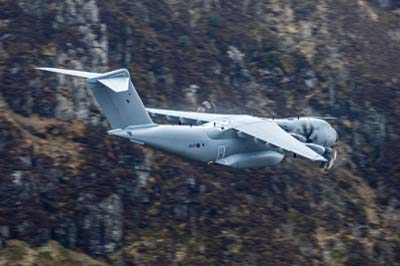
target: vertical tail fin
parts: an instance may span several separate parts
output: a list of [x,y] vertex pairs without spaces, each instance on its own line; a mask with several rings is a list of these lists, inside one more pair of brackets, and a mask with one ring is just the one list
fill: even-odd
[[80,77],[87,78],[87,85],[92,91],[103,112],[112,128],[114,129],[137,125],[151,125],[153,123],[142,102],[137,92],[130,79],[130,76],[128,70],[122,69],[102,74],[69,70],[50,68],[38,68],[41,70]]

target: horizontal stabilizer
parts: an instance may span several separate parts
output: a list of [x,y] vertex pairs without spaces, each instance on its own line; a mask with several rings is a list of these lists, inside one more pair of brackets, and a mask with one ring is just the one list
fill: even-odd
[[103,79],[99,79],[98,81],[107,87],[116,92],[120,92],[127,91],[129,88],[129,77],[125,77],[127,78],[117,78]]
[[71,70],[52,68],[37,68],[37,69],[45,71],[51,72],[68,75],[80,77],[84,78],[88,78],[88,79],[97,77],[103,75],[99,73],[96,73],[87,72]]
[[88,81],[97,81],[99,82],[113,91],[118,93],[120,92],[129,91],[130,77],[128,70],[124,69],[120,69],[115,71],[109,72],[96,77]]

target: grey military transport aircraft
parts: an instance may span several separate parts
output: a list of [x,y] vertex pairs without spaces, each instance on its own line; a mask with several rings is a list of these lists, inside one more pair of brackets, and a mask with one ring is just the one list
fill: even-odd
[[[266,118],[247,115],[242,115],[190,112],[149,108],[145,108],[130,78],[128,70],[122,69],[103,74],[51,68],[38,68],[38,69],[87,79],[87,85],[92,92],[106,117],[112,129],[108,131],[108,134],[125,138],[135,143],[142,144],[190,159],[210,164],[214,163],[237,168],[250,168],[271,166],[280,163],[284,158],[285,154],[289,154],[295,157],[303,157],[320,163],[322,168],[330,170],[336,159],[336,151],[331,147],[338,141],[338,134],[326,120],[313,117],[303,117],[282,119]],[[162,116],[174,124],[155,124],[151,117]]]

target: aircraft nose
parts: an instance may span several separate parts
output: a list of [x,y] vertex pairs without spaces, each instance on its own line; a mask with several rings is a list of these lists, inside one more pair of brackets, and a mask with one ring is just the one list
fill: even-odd
[[339,136],[336,130],[334,128],[333,130],[335,134],[335,141],[333,142],[337,143],[339,139]]

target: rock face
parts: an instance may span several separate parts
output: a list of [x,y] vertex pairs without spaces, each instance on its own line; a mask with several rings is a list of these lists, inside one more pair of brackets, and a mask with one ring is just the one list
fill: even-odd
[[[32,91],[12,91],[5,95],[10,105],[16,112],[26,115],[36,113],[53,117],[64,120],[77,119],[88,124],[98,125],[103,121],[93,97],[85,87],[83,80],[70,79],[60,76],[53,77],[51,84],[45,84],[37,78],[37,72],[33,70],[33,66],[68,66],[77,69],[91,68],[91,70],[100,72],[105,70],[108,62],[107,26],[99,21],[99,12],[96,1],[72,1],[62,1],[50,4],[46,1],[18,1],[14,4],[4,3],[5,20],[6,33],[3,37],[4,42],[3,46],[16,49],[14,42],[23,43],[22,50],[7,51],[11,66],[9,75],[5,85],[10,85],[12,90],[20,87],[29,86]],[[8,12],[16,12],[20,15],[11,20],[7,19]],[[33,55],[26,55],[30,51],[40,57],[38,61],[32,63]],[[33,79],[24,80],[18,77],[28,74]],[[46,85],[50,86],[49,90],[42,91]],[[41,107],[44,101],[46,107]]]
[[[346,1],[270,0],[190,1],[154,0],[120,1],[89,0],[46,1],[5,0],[0,3],[0,264],[39,265],[43,261],[104,265],[75,252],[83,253],[114,265],[400,265],[400,160],[399,88],[400,84],[400,5],[395,1],[356,0]],[[130,70],[134,83],[146,105],[178,109],[195,110],[204,103],[220,112],[249,113],[264,116],[324,115],[339,117],[334,123],[340,134],[339,157],[336,167],[330,173],[321,173],[313,163],[287,158],[285,163],[273,168],[241,171],[199,164],[136,145],[106,135],[107,125],[84,81],[35,71],[37,66],[52,66],[100,72],[124,67]]]
[[92,201],[94,197],[91,195],[85,195],[78,198],[78,202],[82,202],[83,206],[79,208],[82,213],[80,221],[78,222],[79,226],[78,236],[82,236],[83,245],[91,255],[103,255],[111,253],[115,251],[117,247],[119,247],[122,239],[123,229],[122,202],[118,195],[113,194],[98,204],[93,203]]
[[[93,72],[100,72],[105,70],[107,65],[108,46],[106,32],[106,25],[101,23],[99,19],[99,11],[95,0],[89,1],[70,1],[62,2],[53,23],[54,30],[62,30],[66,28],[75,28],[76,34],[80,37],[78,41],[81,44],[78,49],[71,43],[66,43],[68,49],[63,49],[57,54],[56,61],[52,63],[59,66],[68,65],[77,69],[91,68]],[[95,105],[92,96],[86,88],[82,80],[65,79],[64,77],[58,76],[58,86],[59,90],[56,95],[56,99],[57,105],[55,111],[55,117],[64,120],[76,119],[87,123],[91,122],[95,125],[99,123],[99,115],[91,115]]]

